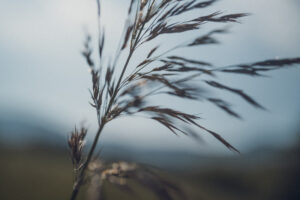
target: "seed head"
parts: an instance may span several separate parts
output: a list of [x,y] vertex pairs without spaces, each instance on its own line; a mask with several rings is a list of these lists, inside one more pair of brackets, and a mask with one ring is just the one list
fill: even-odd
[[75,127],[75,128],[68,140],[68,145],[70,149],[71,153],[71,156],[73,164],[74,165],[78,167],[82,160],[82,154],[85,143],[85,141],[84,139],[87,133],[87,129],[83,127],[79,130]]

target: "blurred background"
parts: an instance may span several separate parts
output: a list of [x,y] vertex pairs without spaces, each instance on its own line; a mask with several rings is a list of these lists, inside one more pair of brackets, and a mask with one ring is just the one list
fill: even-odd
[[[97,19],[96,4],[95,0],[56,0],[48,1],[26,0],[0,0],[0,7],[0,196],[4,199],[66,199],[71,191],[72,177],[72,164],[68,154],[67,139],[74,126],[83,123],[89,128],[88,140],[91,141],[97,128],[95,111],[89,104],[90,96],[88,90],[91,85],[90,74],[81,53],[86,33],[90,33],[96,42],[97,28]],[[103,157],[109,160],[125,160],[148,164],[163,169],[186,189],[192,199],[299,199],[299,181],[300,103],[300,67],[296,66],[274,71],[261,78],[228,75],[218,77],[223,83],[241,88],[267,108],[267,111],[258,110],[248,105],[236,97],[221,93],[217,94],[232,102],[235,109],[241,113],[243,120],[234,119],[209,104],[201,102],[188,102],[172,101],[173,107],[195,113],[200,113],[202,124],[219,133],[243,154],[238,155],[228,150],[212,137],[203,132],[199,132],[205,141],[201,144],[185,136],[177,137],[156,122],[139,118],[124,118],[113,121],[105,129],[100,140]],[[251,62],[277,58],[298,57],[300,50],[300,2],[296,0],[278,0],[244,1],[224,0],[205,10],[201,10],[203,15],[220,10],[226,13],[242,12],[251,13],[250,17],[242,18],[242,24],[230,24],[230,33],[219,37],[221,45],[205,46],[192,51],[177,51],[177,53],[214,63],[218,66]],[[102,1],[102,22],[107,33],[105,54],[107,58],[114,53],[125,19],[129,0]],[[198,32],[188,33],[183,37],[190,37],[209,31],[212,26],[205,26]],[[164,41],[166,46],[179,39],[175,36],[168,38],[160,38],[157,43]],[[143,51],[137,54],[134,62],[138,63],[144,56]],[[158,99],[159,105],[170,104],[170,99]],[[117,196],[111,199],[125,198],[122,193]]]

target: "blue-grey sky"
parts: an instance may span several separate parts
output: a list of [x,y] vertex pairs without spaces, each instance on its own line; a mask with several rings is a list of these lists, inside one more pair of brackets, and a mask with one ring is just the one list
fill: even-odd
[[[0,0],[0,112],[7,112],[27,113],[59,124],[66,133],[71,130],[75,123],[80,123],[83,119],[90,126],[91,136],[96,128],[96,119],[94,111],[88,103],[89,97],[90,77],[85,62],[79,53],[83,48],[84,35],[87,31],[93,35],[97,34],[96,25],[96,5],[94,0],[58,0],[44,1],[30,0],[26,1],[16,0]],[[268,108],[267,112],[258,110],[248,105],[236,97],[223,93],[215,93],[226,97],[244,117],[243,121],[231,118],[221,111],[208,104],[200,102],[185,103],[177,100],[172,101],[170,105],[195,113],[200,113],[204,119],[200,122],[213,130],[220,133],[237,148],[245,151],[256,145],[271,145],[282,146],[292,142],[300,115],[300,67],[279,70],[269,73],[267,78],[254,78],[242,76],[220,76],[219,80],[229,85],[241,88]],[[223,44],[215,46],[207,46],[191,50],[183,50],[176,52],[194,58],[212,62],[218,66],[250,62],[272,58],[297,57],[300,53],[300,3],[296,0],[262,0],[258,1],[248,0],[223,0],[207,10],[200,10],[204,14],[220,10],[226,13],[237,12],[245,12],[253,14],[242,20],[242,24],[233,24],[229,27],[232,33],[219,37]],[[202,146],[188,138],[183,136],[177,137],[168,132],[165,128],[152,121],[138,118],[124,118],[113,122],[107,126],[101,139],[101,143],[111,142],[128,144],[136,147],[157,148],[173,148],[207,152],[222,152],[227,151],[215,139],[199,130],[203,134],[207,145]],[[102,10],[103,24],[107,33],[107,42],[106,57],[114,52],[125,18],[128,1],[122,0],[103,1]],[[160,41],[169,41],[166,46],[182,38],[182,36],[175,36],[171,38],[161,38]],[[185,34],[184,39],[209,30],[209,25],[198,32]],[[136,60],[142,59],[143,52],[136,54]],[[160,104],[170,103],[168,99],[161,99]]]

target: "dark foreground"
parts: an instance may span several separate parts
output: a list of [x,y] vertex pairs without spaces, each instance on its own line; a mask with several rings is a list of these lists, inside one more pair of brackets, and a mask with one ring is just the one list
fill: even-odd
[[[258,155],[248,159],[243,159],[243,155],[239,158],[210,158],[206,165],[196,163],[192,166],[178,169],[161,170],[161,175],[178,184],[183,190],[189,199],[219,200],[217,199],[228,200],[252,199],[259,200],[277,200],[285,199],[292,200],[300,199],[299,191],[300,185],[300,174],[299,147],[277,153],[270,157],[264,157]],[[24,150],[6,149],[0,151],[1,160],[0,163],[0,199],[11,200],[40,200],[67,199],[71,191],[72,179],[72,169],[71,162],[67,153],[59,150],[55,151],[51,151],[41,148],[31,148]],[[133,199],[146,200],[157,199],[150,191],[138,185],[135,185],[135,195],[129,195],[107,183],[105,185],[105,198],[111,200],[120,199],[125,200]],[[83,190],[79,199],[86,199],[85,190]]]

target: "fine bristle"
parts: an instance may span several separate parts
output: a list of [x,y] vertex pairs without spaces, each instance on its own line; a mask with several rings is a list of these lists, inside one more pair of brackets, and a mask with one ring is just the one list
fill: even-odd
[[[71,200],[75,199],[80,187],[84,183],[85,172],[91,162],[99,137],[107,123],[122,116],[138,115],[157,122],[177,135],[182,134],[189,136],[198,141],[202,141],[198,130],[209,134],[229,149],[239,153],[237,149],[219,134],[201,125],[199,116],[175,109],[172,109],[170,105],[163,107],[152,102],[150,98],[155,95],[163,95],[173,98],[179,98],[185,101],[198,100],[211,103],[232,117],[243,119],[240,114],[234,111],[230,103],[222,97],[214,96],[211,90],[222,90],[238,96],[251,106],[261,109],[265,109],[262,105],[244,91],[215,80],[217,76],[221,76],[227,73],[257,77],[262,76],[269,71],[300,64],[300,58],[273,59],[250,63],[226,66],[216,66],[211,62],[174,53],[178,49],[186,48],[185,50],[207,45],[215,45],[220,43],[217,36],[228,33],[228,28],[221,27],[215,28],[207,32],[183,41],[179,40],[177,44],[173,44],[166,50],[162,52],[162,46],[164,42],[150,46],[162,36],[177,35],[198,30],[207,24],[220,25],[240,22],[241,18],[248,16],[248,13],[225,13],[221,11],[211,12],[205,15],[200,12],[194,12],[214,5],[219,0],[131,0],[129,6],[123,32],[115,55],[111,56],[109,62],[103,62],[103,57],[105,51],[104,44],[107,39],[104,29],[101,25],[101,1],[97,0],[98,18],[98,63],[92,59],[93,50],[91,37],[87,35],[82,54],[90,69],[92,79],[91,100],[90,104],[95,108],[98,119],[98,130],[84,163],[82,157],[83,142],[86,132],[86,128],[79,131],[75,129],[69,140],[73,163],[80,165],[79,173],[75,182]],[[123,176],[129,176],[135,179],[140,183],[150,188],[163,199],[172,199],[164,189],[168,183],[155,179],[147,174],[141,177],[139,171],[127,164],[116,163],[111,169],[101,170],[100,181],[106,180],[121,185]],[[144,51],[146,57],[134,67],[131,61],[135,59],[135,53],[146,44],[150,47]],[[121,170],[123,166],[129,166],[130,170]],[[122,56],[126,58],[124,62],[118,59]],[[133,71],[129,72],[129,65]],[[188,20],[186,16],[192,16]]]
[[[185,1],[175,0],[167,0],[159,1],[151,0],[139,1],[131,0],[129,7],[128,14],[117,54],[111,63],[117,63],[120,55],[128,48],[129,52],[126,62],[122,66],[118,65],[121,74],[115,73],[115,65],[103,65],[102,61],[99,68],[94,67],[94,63],[91,57],[92,51],[90,47],[91,37],[87,37],[83,54],[91,70],[93,87],[91,92],[92,100],[91,105],[96,108],[99,124],[103,121],[107,122],[124,115],[134,115],[141,112],[146,113],[145,117],[155,120],[177,134],[178,132],[186,134],[178,125],[176,119],[190,125],[196,124],[197,116],[173,110],[169,108],[161,108],[147,100],[154,95],[164,94],[188,100],[205,100],[213,104],[231,116],[241,119],[241,115],[232,109],[229,103],[220,97],[211,96],[210,92],[204,92],[213,89],[225,90],[239,96],[248,103],[257,108],[266,109],[250,96],[240,89],[233,88],[214,80],[217,74],[224,73],[232,73],[253,76],[262,76],[264,72],[300,63],[300,58],[273,60],[228,66],[218,67],[209,62],[172,54],[174,50],[181,48],[193,48],[202,45],[218,44],[217,35],[227,33],[229,28],[216,28],[207,33],[191,39],[184,43],[178,42],[178,44],[163,53],[159,52],[159,45],[150,48],[147,53],[145,59],[138,64],[133,72],[124,77],[130,62],[133,58],[133,54],[143,45],[163,35],[181,33],[196,30],[208,23],[234,23],[239,22],[240,18],[250,15],[245,13],[225,14],[219,10],[210,14],[193,17],[188,20],[181,21],[180,16],[194,10],[206,8],[215,4],[216,0],[205,1],[189,0]],[[104,32],[99,25],[100,57],[101,62],[104,40]],[[214,137],[231,149],[235,149],[223,138]],[[191,83],[195,79],[200,79],[208,86],[197,84]],[[151,92],[145,93],[145,87]],[[101,2],[97,1],[98,9]],[[212,80],[203,79],[208,77]],[[100,10],[98,14],[100,19]]]

